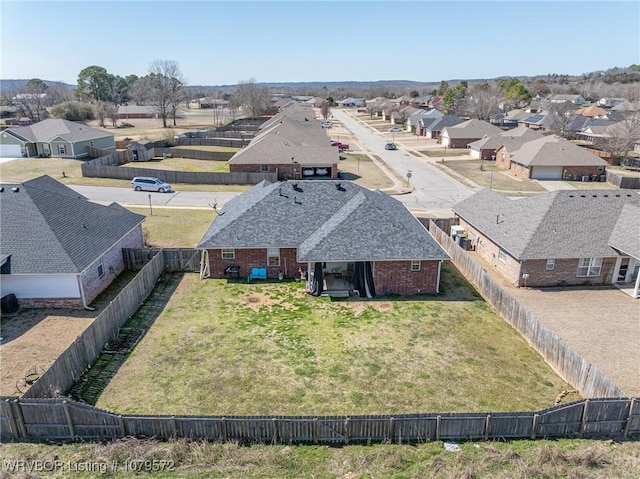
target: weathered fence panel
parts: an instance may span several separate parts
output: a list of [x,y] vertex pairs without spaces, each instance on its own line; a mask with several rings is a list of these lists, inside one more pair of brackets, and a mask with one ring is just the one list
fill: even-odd
[[163,439],[178,437],[219,441],[236,441],[246,443],[304,443],[327,444],[421,442],[436,440],[485,440],[511,438],[601,437],[626,438],[640,438],[640,411],[637,399],[589,399],[536,412],[458,413],[430,414],[336,416],[317,417],[307,416],[168,416],[120,415],[66,399],[36,399],[0,398],[0,423],[2,440],[91,440],[112,439],[130,436],[141,438],[153,437]]
[[185,158],[227,162],[236,152],[211,151],[176,148],[165,148],[157,147],[155,150],[155,156],[171,155],[171,157],[180,158]]
[[606,170],[606,181],[620,188],[627,189],[640,189],[640,176],[626,176],[618,174],[614,171]]
[[93,321],[87,328],[56,360],[22,397],[27,398],[57,397],[65,392],[82,374],[98,355],[107,341],[115,337],[122,326],[151,292],[159,277],[164,270],[164,255],[157,254]]
[[125,248],[122,249],[125,269],[134,271],[142,269],[156,254],[160,253],[164,256],[165,270],[171,272],[200,272],[201,251],[197,249],[189,248],[166,249],[152,248]]
[[451,256],[454,264],[467,279],[477,288],[480,293],[498,312],[506,321],[519,331],[532,347],[534,347],[550,366],[585,396],[590,397],[625,397],[624,392],[595,366],[570,348],[552,331],[541,322],[485,272],[481,265],[472,259],[470,255],[452,240],[446,232],[438,228],[434,222],[430,222],[429,231]]

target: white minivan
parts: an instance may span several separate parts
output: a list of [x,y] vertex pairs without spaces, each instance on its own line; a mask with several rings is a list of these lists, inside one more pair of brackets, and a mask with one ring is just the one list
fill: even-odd
[[170,192],[172,186],[159,179],[154,177],[135,177],[131,183],[132,188],[136,191],[156,191],[161,193]]

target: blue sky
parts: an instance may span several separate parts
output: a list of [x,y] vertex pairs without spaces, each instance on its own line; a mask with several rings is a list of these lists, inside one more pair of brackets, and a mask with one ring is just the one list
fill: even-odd
[[253,77],[259,82],[412,80],[430,82],[444,80],[555,73],[577,74],[640,62],[640,2],[612,1],[425,1],[255,1],[137,1],[89,1],[48,2],[0,0],[1,63],[0,79],[39,78],[75,84],[80,70],[91,65],[100,65],[113,74],[143,76],[154,59],[176,60],[190,85],[234,84]]

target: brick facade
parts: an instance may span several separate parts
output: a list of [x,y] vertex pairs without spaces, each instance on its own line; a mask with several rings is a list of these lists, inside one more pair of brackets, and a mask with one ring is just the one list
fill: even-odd
[[280,248],[280,266],[267,266],[267,248],[256,248],[254,249],[235,249],[235,259],[222,259],[222,249],[208,249],[210,276],[214,278],[224,278],[229,276],[225,274],[225,268],[231,266],[235,266],[239,267],[238,276],[247,278],[253,267],[263,268],[267,268],[267,278],[277,278],[279,273],[282,271],[285,278],[291,279],[299,276],[298,270],[301,269],[306,272],[307,265],[296,261],[296,248]]
[[123,248],[140,248],[144,247],[142,224],[140,224],[118,242],[102,256],[103,275],[99,276],[98,266],[100,259],[97,260],[87,268],[81,277],[82,285],[85,296],[85,300],[88,306],[124,269],[124,263],[122,251]]
[[33,309],[51,308],[74,309],[78,310],[83,309],[82,299],[78,298],[20,298],[18,301],[20,308]]
[[467,238],[472,239],[476,253],[486,261],[513,285],[525,286],[525,281],[521,276],[525,273],[529,275],[526,281],[526,287],[554,287],[568,285],[594,285],[611,284],[613,280],[613,275],[616,262],[616,257],[603,258],[600,275],[595,277],[577,277],[578,266],[580,258],[556,259],[554,269],[546,271],[547,259],[531,260],[523,260],[522,263],[505,252],[504,258],[500,259],[500,247],[488,239],[462,219],[460,219],[460,225],[465,226]]
[[439,261],[426,261],[421,261],[420,271],[411,271],[411,261],[375,261],[373,269],[374,282],[377,294],[382,295],[390,294],[409,295],[430,293],[432,294],[437,292],[438,281]]
[[[314,168],[314,167],[291,163],[285,164],[267,164],[268,171],[262,171],[262,165],[258,164],[237,164],[229,163],[230,172],[251,172],[278,173],[278,180],[298,179],[307,179],[303,177],[301,178],[302,172],[302,168]],[[334,164],[329,167],[328,168],[331,174],[331,179],[337,179],[338,164]]]
[[[436,293],[438,281],[438,261],[421,261],[420,271],[411,271],[411,261],[376,261],[373,267],[374,281],[377,293],[381,295],[386,294],[412,295],[417,294]],[[272,279],[277,278],[281,270],[287,279],[299,279],[299,270],[307,272],[307,263],[297,263],[296,258],[296,248],[280,248],[280,266],[267,266],[267,248],[255,248],[253,249],[234,249],[235,259],[222,259],[222,249],[208,249],[210,273],[211,278],[225,278],[230,276],[225,273],[225,268],[232,266],[239,267],[238,278],[246,278],[253,267],[267,268],[267,278]]]
[[589,177],[589,181],[600,181],[600,175],[605,175],[605,167],[589,166],[572,166],[574,167],[568,166],[563,168],[563,179],[568,180],[580,181],[584,175],[585,176]]

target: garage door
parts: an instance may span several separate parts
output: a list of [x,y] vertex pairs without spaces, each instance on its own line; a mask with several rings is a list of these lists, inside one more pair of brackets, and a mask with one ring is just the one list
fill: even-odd
[[17,158],[22,157],[22,154],[20,145],[0,145],[0,157],[12,157]]
[[548,180],[558,179],[562,179],[562,167],[542,167],[538,166],[533,168],[532,177],[533,179]]

